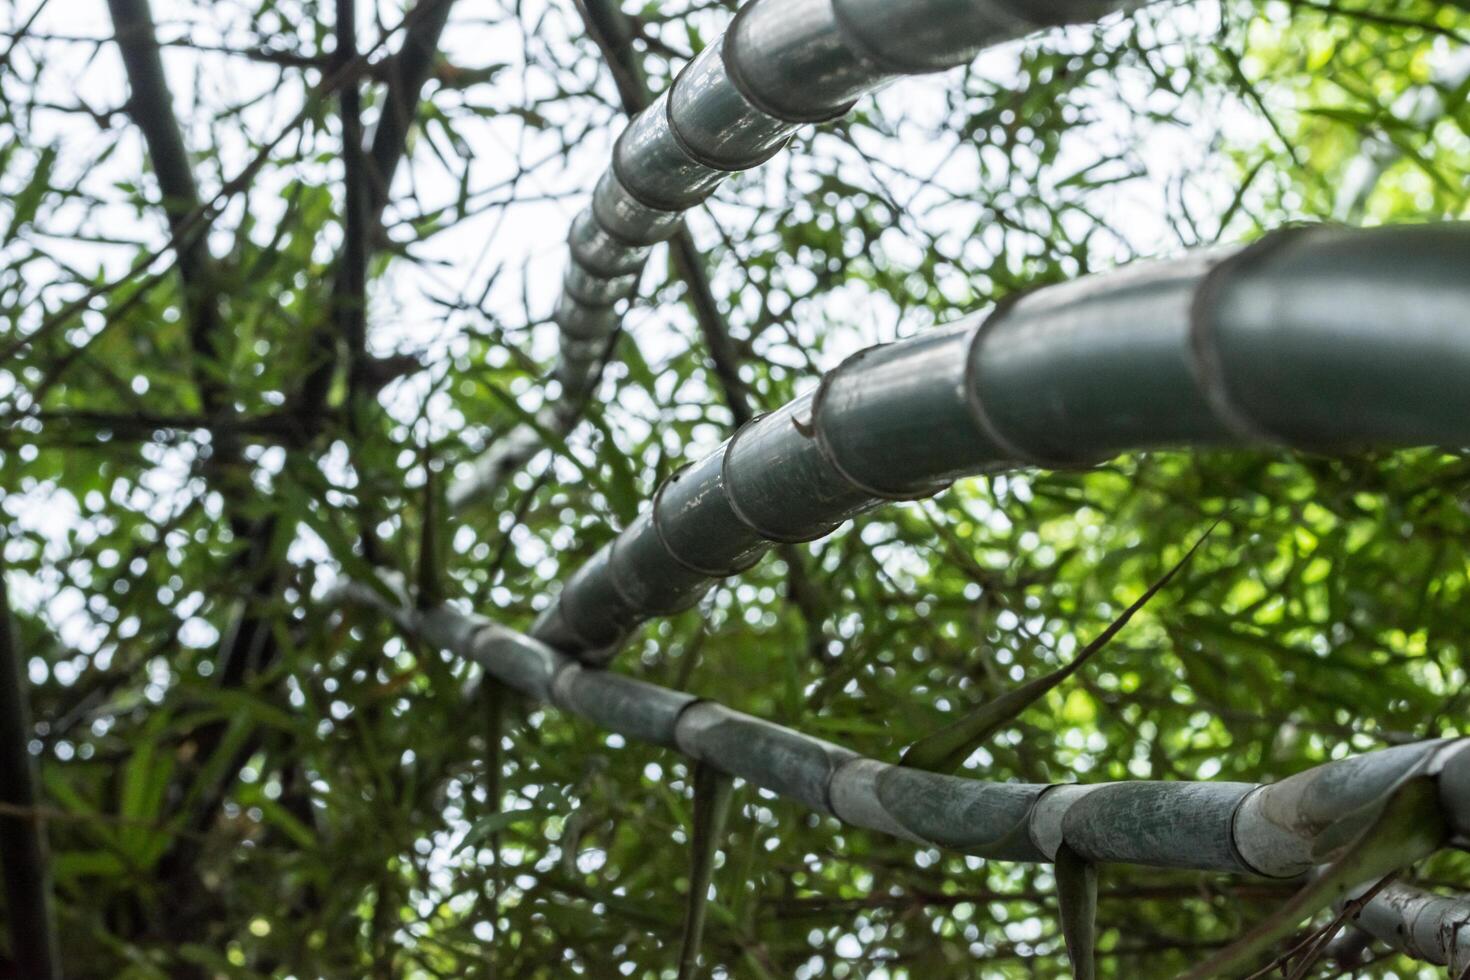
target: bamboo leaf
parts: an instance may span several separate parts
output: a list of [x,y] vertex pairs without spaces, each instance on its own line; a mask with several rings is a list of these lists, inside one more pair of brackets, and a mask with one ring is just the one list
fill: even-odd
[[1182,570],[1219,524],[1218,519],[1189,549],[1182,558],[1156,581],[1066,665],[1041,677],[1035,678],[983,705],[957,721],[910,745],[902,755],[899,765],[939,772],[954,771],[978,748],[1026,709],[1073,674],[1110,642],[1152,598]]
[[301,719],[270,703],[259,694],[241,689],[202,688],[192,695],[202,702],[211,706],[213,710],[199,713],[202,717],[194,720],[198,723],[215,719],[231,720],[243,717],[281,732],[299,737],[310,737],[311,727]]
[[9,244],[22,229],[34,219],[45,197],[52,190],[51,177],[58,153],[56,145],[43,148],[38,156],[33,172],[29,180],[11,200],[12,218],[5,235],[3,244]]
[[[137,868],[147,869],[158,855],[167,839],[157,826],[161,821],[163,805],[175,766],[175,758],[172,753],[160,750],[158,741],[150,739],[141,743],[123,768],[118,816],[126,822],[117,833],[117,845],[123,856]],[[161,733],[166,723],[166,715],[159,714],[156,730]]]
[[459,854],[466,850],[477,849],[489,841],[493,846],[495,838],[503,831],[515,824],[544,818],[548,814],[538,809],[522,809],[518,810],[504,810],[492,813],[477,821],[466,834],[455,854]]
[[1097,867],[1081,857],[1063,842],[1058,851],[1054,867],[1057,884],[1059,908],[1062,929],[1075,980],[1092,980],[1095,976],[1095,925],[1097,902]]
[[251,805],[261,809],[264,824],[275,826],[303,848],[308,849],[317,847],[319,843],[315,831],[277,801],[266,796],[262,793],[256,793],[250,796]]
[[1432,778],[1420,776],[1407,781],[1390,795],[1376,819],[1335,862],[1267,919],[1256,925],[1237,941],[1185,974],[1181,980],[1204,980],[1233,974],[1253,964],[1269,949],[1294,931],[1302,920],[1347,897],[1352,887],[1401,869],[1437,850],[1448,836],[1447,826],[1439,810],[1437,784]]
[[714,867],[715,856],[722,838],[733,785],[730,777],[700,762],[695,769],[695,794],[691,851],[690,879],[678,973],[679,980],[691,980],[696,974],[707,908],[708,894]]
[[52,870],[58,882],[71,883],[82,878],[92,877],[109,878],[122,877],[129,873],[129,868],[117,853],[101,850],[72,850],[57,855],[51,863]]

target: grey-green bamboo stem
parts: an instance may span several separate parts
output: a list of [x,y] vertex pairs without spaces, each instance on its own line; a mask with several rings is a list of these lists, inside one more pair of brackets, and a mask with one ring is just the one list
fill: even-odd
[[[574,220],[569,237],[570,258],[555,318],[563,339],[556,373],[564,399],[577,404],[589,394],[605,342],[621,326],[621,303],[632,297],[651,247],[678,233],[684,212],[700,204],[731,174],[757,167],[779,152],[799,126],[835,119],[847,113],[857,99],[898,77],[944,70],[970,62],[982,49],[1050,27],[1086,22],[1138,4],[1138,0],[1054,0],[1043,5],[994,0],[754,0],[740,9],[726,32],[685,66],[667,92],[634,118],[617,142],[610,166],[596,186],[592,204]],[[452,503],[461,507],[490,495],[504,476],[535,454],[527,428],[521,428],[513,448],[493,451],[494,460],[476,466],[451,492]],[[618,87],[633,94],[634,77],[619,63]]]
[[847,823],[918,843],[1001,860],[1051,863],[1062,845],[1090,863],[1124,863],[1291,878],[1333,859],[1376,819],[1378,807],[1405,781],[1421,776],[1435,780],[1438,804],[1458,843],[1470,841],[1470,739],[1441,739],[1399,746],[1313,768],[1273,784],[1144,781],[1090,785],[1047,785],[984,781],[895,766],[789,728],[734,711],[715,702],[582,665],[534,639],[444,605],[423,611],[358,582],[338,588],[331,601],[359,603],[389,614],[408,635],[479,664],[491,676],[528,697],[551,704],[626,737],[672,749],[728,775],[740,778]]
[[1330,452],[1366,447],[1470,444],[1470,224],[1448,223],[1354,231],[1330,226],[1286,229],[1243,249],[1213,249],[1165,262],[1143,264],[1032,292],[991,312],[901,342],[863,350],[826,375],[815,389],[741,429],[717,451],[667,479],[644,512],[569,578],[531,632],[538,639],[591,663],[605,663],[637,624],[687,608],[717,579],[750,568],[773,544],[812,541],[880,502],[932,496],[959,476],[1022,466],[1078,467],[1131,450],[1159,447],[1274,446]]
[[1449,980],[1466,980],[1470,975],[1470,899],[1463,897],[1445,897],[1408,885],[1393,882],[1384,887],[1348,920],[1359,928],[1393,948],[1415,959],[1448,967]]

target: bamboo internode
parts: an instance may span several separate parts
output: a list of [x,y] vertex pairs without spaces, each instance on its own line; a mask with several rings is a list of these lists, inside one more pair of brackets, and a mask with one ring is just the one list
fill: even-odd
[[1317,452],[1366,446],[1465,445],[1470,432],[1470,223],[1357,230],[1326,226],[1281,230],[1245,248],[1210,250],[1040,289],[985,314],[907,340],[862,351],[826,375],[815,389],[737,432],[719,450],[667,479],[642,515],[570,577],[532,631],[539,640],[591,663],[605,663],[639,622],[689,607],[715,579],[748,569],[774,543],[814,540],[882,501],[932,495],[959,476],[1021,466],[1076,467],[1130,450],[1176,446],[1282,446]]
[[[962,476],[1017,467],[1082,468],[1122,452],[1160,447],[1274,446],[1311,451],[1470,443],[1470,223],[1370,230],[1287,228],[1246,247],[1212,249],[1037,290],[914,339],[860,351],[791,403],[742,427],[716,451],[665,480],[644,512],[566,581],[527,637],[444,606],[426,612],[357,585],[342,593],[391,613],[406,631],[476,662],[505,685],[631,738],[664,747],[852,825],[985,858],[1027,862],[1128,863],[1294,879],[1345,854],[1409,780],[1431,780],[1447,843],[1470,843],[1470,739],[1425,741],[1324,765],[1273,784],[1137,781],[1086,786],[990,782],[892,765],[710,701],[599,670],[640,623],[690,607],[716,580],[750,569],[772,545],[813,541],[881,502],[929,497]],[[543,445],[543,432],[565,433],[578,418],[653,246],[679,232],[683,213],[703,202],[726,177],[770,160],[799,126],[842,116],[860,96],[897,77],[964,64],[984,47],[1049,26],[1095,20],[1133,0],[1072,0],[1032,5],[993,0],[756,0],[741,9],[725,34],[686,65],[665,94],[631,121],[569,238],[570,257],[554,319],[560,329],[559,399],[503,440],[450,495],[456,507],[485,495]],[[1422,960],[1460,965],[1463,904],[1395,885],[1363,902],[1362,927]]]
[[[444,605],[424,612],[357,582],[340,588],[333,599],[367,605],[389,614],[408,635],[479,664],[489,675],[531,699],[558,707],[627,737],[670,749],[849,824],[921,844],[993,859],[1050,863],[1064,844],[1084,860],[1293,878],[1334,859],[1372,825],[1383,803],[1411,778],[1432,778],[1451,844],[1470,844],[1470,739],[1438,739],[1398,746],[1315,767],[1272,784],[1140,781],[1089,785],[992,782],[891,765],[798,731],[744,714],[711,701],[583,665],[530,637]],[[1448,909],[1388,892],[1367,904],[1372,932],[1417,924],[1425,934],[1400,948],[1434,957],[1429,931]]]
[[[554,315],[562,340],[556,375],[563,389],[562,398],[536,420],[539,427],[558,432],[573,423],[595,377],[597,364],[622,321],[617,304],[633,296],[651,247],[675,234],[686,210],[698,206],[731,174],[757,167],[776,155],[800,126],[843,116],[859,97],[900,76],[933,72],[968,63],[985,48],[1050,27],[1091,21],[1137,4],[1140,0],[1050,0],[1044,3],[983,0],[756,0],[739,9],[727,31],[688,63],[665,93],[631,121],[616,143],[611,163],[596,185],[591,205],[572,222],[563,292]],[[450,503],[458,508],[486,495],[543,444],[529,425],[479,459],[472,473],[451,488]]]
[[1465,898],[1448,898],[1395,882],[1381,889],[1352,916],[1352,921],[1362,930],[1393,948],[1415,959],[1447,967],[1450,980],[1461,980],[1470,975],[1470,901]]

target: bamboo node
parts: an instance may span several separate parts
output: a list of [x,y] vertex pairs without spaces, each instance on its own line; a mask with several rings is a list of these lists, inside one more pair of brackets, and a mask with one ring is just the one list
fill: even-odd
[[736,45],[739,35],[739,28],[746,14],[759,3],[753,2],[740,5],[726,28],[721,52],[729,78],[734,86],[751,106],[772,118],[795,124],[818,124],[834,120],[846,115],[856,104],[859,99],[854,99],[832,109],[806,113],[795,113],[779,111],[758,93],[745,77]]
[[1209,268],[1196,287],[1189,308],[1188,338],[1189,368],[1203,398],[1221,424],[1231,433],[1247,442],[1286,445],[1289,441],[1255,418],[1231,390],[1228,374],[1216,337],[1218,300],[1231,278],[1264,262],[1285,245],[1298,239],[1317,226],[1298,225],[1285,227],[1272,232],[1224,257]]

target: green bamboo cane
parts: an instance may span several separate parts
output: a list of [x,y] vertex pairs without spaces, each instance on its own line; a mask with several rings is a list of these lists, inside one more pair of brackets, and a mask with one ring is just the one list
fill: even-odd
[[639,623],[689,607],[718,579],[748,569],[773,545],[814,540],[881,502],[931,496],[962,475],[1019,467],[1082,467],[1126,451],[1159,447],[1277,446],[1330,453],[1380,446],[1470,445],[1470,222],[1361,230],[1324,226],[1281,230],[1243,249],[1214,249],[1166,262],[1140,264],[1035,291],[993,311],[904,341],[863,350],[827,374],[814,390],[744,427],[716,451],[666,480],[643,513],[571,576],[532,630],[535,637],[591,663],[604,664]]
[[1463,980],[1470,975],[1470,899],[1463,896],[1445,897],[1405,884],[1393,882],[1381,889],[1359,909],[1350,911],[1348,921],[1389,946],[1417,960],[1447,966],[1450,980]]
[[[563,394],[543,422],[569,427],[593,383],[606,342],[620,326],[619,303],[632,297],[652,246],[678,233],[684,212],[701,204],[730,174],[758,167],[780,151],[799,127],[843,117],[860,97],[897,77],[938,71],[968,63],[983,49],[1050,27],[1091,21],[1138,4],[1138,0],[1058,0],[1044,4],[1018,4],[992,0],[755,0],[740,9],[726,32],[686,64],[668,91],[633,119],[616,143],[610,165],[595,187],[592,204],[572,223],[563,292],[554,316],[563,340],[556,372]],[[450,493],[457,509],[489,496],[506,477],[543,447],[524,425],[480,459]]]
[[[404,633],[477,663],[491,676],[533,699],[549,703],[627,737],[675,749],[701,766],[742,779],[850,824],[913,842],[999,860],[1050,864],[1064,851],[1069,868],[1119,863],[1292,878],[1351,854],[1408,786],[1424,788],[1418,809],[1438,812],[1451,844],[1470,842],[1470,739],[1439,739],[1394,747],[1316,767],[1272,784],[1138,781],[1095,785],[990,782],[892,765],[783,726],[736,712],[714,702],[582,665],[532,638],[444,605],[423,611],[404,601],[389,601],[381,589],[352,582],[337,589],[329,601],[367,605],[392,617]],[[1082,950],[1088,948],[1085,923],[1077,917],[1070,922]],[[1067,899],[1085,913],[1088,884]],[[1366,881],[1339,871],[1333,885]],[[1368,862],[1364,875],[1382,874],[1378,865]]]

